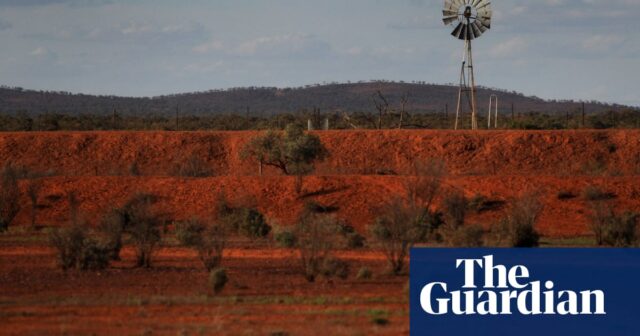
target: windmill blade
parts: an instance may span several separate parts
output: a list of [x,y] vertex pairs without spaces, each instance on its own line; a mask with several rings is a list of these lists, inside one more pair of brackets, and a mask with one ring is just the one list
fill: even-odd
[[483,33],[489,29],[485,27],[478,21],[476,21],[472,24],[479,30],[480,30],[481,33]]
[[479,20],[482,25],[483,26],[488,29],[492,28],[491,27],[491,20],[489,19],[487,20]]
[[479,11],[486,8],[490,10],[491,1],[487,1],[483,3],[481,2],[478,7],[476,7],[478,11]]
[[474,38],[480,37],[481,36],[483,32],[476,26],[477,20],[470,25],[470,30],[473,32]]
[[466,24],[463,24],[462,30],[461,30],[459,35],[458,38],[462,40],[465,40],[467,36],[467,32],[468,28]]
[[471,40],[475,39],[476,36],[475,35],[472,28],[471,29],[471,25],[466,25],[467,29],[467,40]]
[[453,30],[452,35],[455,37],[459,38],[460,35],[465,24],[459,23],[457,27]]
[[454,22],[458,20],[458,16],[457,15],[455,16],[447,17],[443,18],[443,21],[445,25],[449,25]]
[[489,9],[485,9],[487,8],[480,10],[477,11],[479,17],[480,16],[486,16],[491,17],[492,15],[492,11]]
[[443,11],[443,16],[447,17],[452,16],[457,16],[458,14],[458,12],[453,10],[445,9]]
[[475,0],[472,2],[472,6],[475,8],[477,8],[478,4],[484,0]]

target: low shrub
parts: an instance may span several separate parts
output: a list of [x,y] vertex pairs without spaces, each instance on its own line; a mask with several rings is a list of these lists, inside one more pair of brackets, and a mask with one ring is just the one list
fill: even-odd
[[219,294],[224,288],[228,281],[228,277],[225,268],[216,268],[211,271],[209,278],[209,283],[215,295]]
[[566,200],[576,198],[576,195],[572,192],[567,190],[563,190],[558,192],[557,197],[560,200]]
[[[452,227],[456,228],[464,225],[467,209],[469,205],[467,200],[462,192],[453,192],[446,196],[443,202],[443,211],[446,224]],[[478,207],[482,205],[474,205]]]
[[275,241],[277,246],[283,248],[292,248],[296,245],[297,239],[294,233],[291,231],[284,229],[280,229],[275,232],[273,237]]
[[242,207],[235,208],[223,203],[218,210],[218,220],[224,223],[225,226],[232,228],[241,235],[251,239],[264,238],[271,232],[271,227],[267,222],[263,214],[256,209],[252,208]]
[[176,223],[176,237],[180,243],[184,246],[192,248],[197,251],[201,261],[207,270],[211,271],[221,264],[223,256],[223,252],[227,244],[229,229],[218,223],[211,223],[207,224],[197,219],[192,219],[185,222]]
[[[340,231],[340,227],[334,217],[330,215],[308,212],[304,212],[300,217],[294,229],[294,234],[297,239],[296,247],[299,251],[300,259],[305,277],[310,282],[314,282],[318,275],[328,272],[326,268],[325,262],[332,257],[332,252],[339,247]],[[330,269],[328,273],[338,274],[339,264],[334,262],[328,262],[336,267],[335,271]]]
[[465,225],[454,228],[447,225],[441,231],[442,238],[447,245],[453,247],[480,247],[484,246],[484,241],[485,231],[480,225]]
[[628,247],[636,245],[640,237],[638,235],[638,214],[627,211],[621,214],[616,214],[612,206],[603,202],[593,202],[591,206],[592,208],[592,213],[590,217],[590,227],[595,236],[596,242],[599,246]]
[[366,280],[371,279],[373,275],[371,270],[370,269],[366,267],[361,267],[363,268],[360,268],[356,276],[357,279],[362,280]]
[[535,228],[535,224],[542,210],[542,205],[539,201],[538,196],[534,194],[526,194],[521,197],[514,200],[506,216],[496,225],[492,226],[492,231],[496,244],[500,246],[515,247],[535,247],[539,245],[539,235]]
[[348,263],[342,260],[332,256],[325,258],[322,264],[321,272],[324,277],[328,279],[335,276],[341,279],[346,279],[350,272],[350,268]]
[[51,231],[49,239],[51,244],[55,249],[57,253],[58,261],[59,266],[64,270],[72,269],[87,270],[97,270],[106,268],[109,264],[109,253],[107,249],[102,246],[96,241],[88,237],[87,230],[80,226],[75,225],[70,227],[57,229]]

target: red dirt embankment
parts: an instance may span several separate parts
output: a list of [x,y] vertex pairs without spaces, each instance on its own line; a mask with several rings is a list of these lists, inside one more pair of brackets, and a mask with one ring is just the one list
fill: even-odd
[[[152,177],[59,177],[43,179],[43,186],[40,197],[37,222],[46,225],[65,225],[69,217],[69,207],[65,196],[73,190],[81,204],[80,209],[89,221],[95,224],[101,216],[112,208],[124,204],[128,198],[139,192],[152,193],[158,197],[157,210],[170,220],[181,220],[196,216],[202,218],[211,216],[218,196],[222,190],[231,202],[247,202],[255,204],[274,224],[292,225],[306,200],[314,200],[322,204],[337,207],[337,217],[352,225],[361,232],[366,232],[366,226],[372,223],[381,206],[394,196],[401,195],[406,181],[406,177],[384,176],[333,176],[305,178],[303,192],[315,194],[306,198],[297,196],[293,177],[220,177],[201,179],[187,179]],[[479,193],[500,204],[495,209],[477,214],[472,213],[468,222],[489,225],[501,217],[510,199],[516,197],[524,191],[538,191],[545,206],[537,227],[543,235],[563,237],[588,234],[588,204],[580,195],[587,186],[594,185],[617,196],[615,200],[619,209],[640,210],[640,179],[633,177],[599,178],[583,177],[569,178],[512,176],[503,178],[487,176],[483,177],[464,177],[448,178],[445,182],[444,190],[456,189],[461,190],[470,198]],[[17,219],[18,224],[28,224],[30,207],[24,206]],[[560,191],[569,191],[576,195],[575,199],[559,200],[557,196]],[[28,204],[28,198],[24,195],[22,204]]]
[[[122,205],[127,198],[140,191],[159,195],[158,210],[171,220],[210,216],[216,198],[222,190],[230,200],[249,199],[274,222],[284,225],[292,224],[305,201],[312,199],[338,208],[337,215],[363,233],[375,217],[378,209],[393,196],[401,194],[413,161],[437,157],[445,161],[449,172],[444,188],[461,188],[469,198],[479,193],[502,205],[490,211],[472,215],[469,222],[489,225],[501,216],[510,199],[526,191],[540,191],[545,208],[538,227],[544,235],[565,236],[588,234],[587,220],[589,212],[581,193],[590,184],[616,195],[615,204],[619,209],[640,210],[640,180],[636,176],[640,169],[640,131],[510,131],[488,132],[414,131],[340,131],[318,132],[331,154],[330,158],[318,166],[316,176],[305,178],[303,193],[312,194],[301,198],[295,191],[293,178],[282,176],[276,170],[268,170],[263,177],[256,176],[256,164],[240,158],[241,147],[258,132],[99,132],[9,133],[0,134],[0,162],[10,161],[37,173],[52,173],[57,176],[41,178],[43,185],[39,200],[38,223],[49,225],[64,225],[68,217],[67,193],[75,190],[87,219],[94,223],[110,208]],[[202,179],[166,177],[177,165],[197,156],[206,163],[216,176]],[[29,222],[28,198],[23,196],[24,206],[17,219],[19,225]],[[129,167],[135,161],[142,175],[138,177],[127,176]],[[558,200],[559,191],[570,191],[578,197],[568,200]],[[381,176],[378,172],[398,176]],[[21,185],[25,191],[27,180]]]
[[[581,175],[605,172],[628,175],[640,173],[640,130],[602,131],[500,131],[492,132],[400,130],[364,131],[327,131],[318,133],[332,156],[318,166],[316,175],[373,175],[381,173],[405,175],[414,161],[429,158],[439,158],[445,161],[450,173],[456,175]],[[216,176],[232,175],[237,176],[258,174],[256,164],[240,157],[241,148],[252,137],[260,133],[248,131],[244,132],[61,132],[39,133],[0,133],[0,162],[9,160],[41,173],[50,172],[67,175],[126,175],[131,164],[135,162],[143,175],[168,175],[176,165],[196,156],[211,168]],[[277,171],[267,171],[267,175],[278,175]]]

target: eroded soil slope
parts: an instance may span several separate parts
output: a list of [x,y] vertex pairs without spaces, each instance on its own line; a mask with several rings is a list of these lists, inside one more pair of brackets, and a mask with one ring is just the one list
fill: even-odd
[[[348,174],[352,175],[407,174],[415,160],[439,158],[445,161],[452,175],[587,175],[598,173],[634,175],[640,172],[640,131],[518,131],[472,132],[388,130],[384,131],[332,131],[317,132],[332,155],[327,161],[319,165],[316,174],[321,175]],[[258,132],[58,132],[54,133],[0,133],[0,161],[10,160],[35,171],[71,175],[126,175],[134,162],[143,175],[170,175],[176,166],[196,156],[210,167],[214,175],[256,175],[257,171],[256,163],[241,159],[240,153],[243,145]],[[279,174],[274,171],[266,171],[271,175]]]

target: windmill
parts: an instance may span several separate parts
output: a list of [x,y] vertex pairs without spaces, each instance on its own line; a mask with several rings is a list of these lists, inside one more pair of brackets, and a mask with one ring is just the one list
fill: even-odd
[[490,0],[445,0],[443,12],[443,22],[447,25],[455,27],[452,33],[453,36],[465,42],[464,54],[461,67],[460,82],[456,114],[455,129],[458,129],[462,105],[462,100],[464,94],[468,101],[471,114],[471,127],[474,131],[478,128],[477,117],[476,93],[472,53],[472,45],[471,41],[479,37],[485,32],[490,29],[492,12]]

